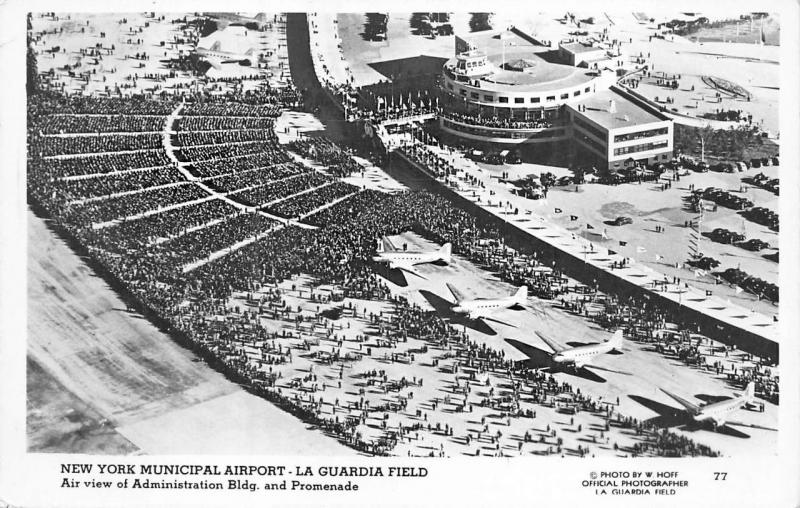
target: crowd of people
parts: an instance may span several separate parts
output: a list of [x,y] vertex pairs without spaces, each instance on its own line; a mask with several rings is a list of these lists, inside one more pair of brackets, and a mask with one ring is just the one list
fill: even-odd
[[59,158],[43,159],[36,157],[28,160],[35,160],[37,167],[37,175],[44,175],[51,179],[60,179],[68,177],[108,174],[112,173],[117,174],[126,171],[145,168],[154,168],[168,166],[172,162],[164,151],[152,150],[136,152],[92,155],[94,156],[78,156],[66,158]]
[[[215,76],[207,71],[213,66],[202,53],[196,51],[202,38],[217,30],[225,29],[211,19],[201,15],[189,16],[168,20],[163,16],[133,15],[114,20],[104,15],[80,24],[67,16],[29,14],[28,21],[30,50],[34,59],[49,61],[39,76],[39,88],[64,93],[103,95],[120,98],[144,96],[148,98],[208,100],[221,96],[228,100],[236,97],[240,102],[267,103],[295,106],[300,102],[298,90],[286,83],[288,74],[286,44],[281,42],[286,20],[281,19],[258,26],[259,50],[243,62],[235,76]],[[114,32],[107,25],[113,22],[119,25]],[[155,41],[153,45],[146,45],[147,40]]]
[[78,203],[71,205],[64,213],[71,221],[86,225],[92,225],[114,220],[127,218],[176,204],[199,200],[208,197],[207,193],[199,187],[189,182],[185,182],[171,186],[146,190],[137,193],[127,194],[123,197]]
[[87,116],[79,113],[45,117],[38,127],[43,135],[60,134],[77,134],[127,132],[160,132],[164,130],[166,116],[161,115],[135,116],[122,113],[116,113],[105,116]]
[[454,121],[471,125],[486,127],[508,129],[540,129],[552,127],[552,122],[542,119],[533,119],[525,120],[513,118],[502,118],[495,116],[484,116],[479,113],[478,114],[472,113],[444,112],[441,117]]
[[322,185],[332,182],[331,178],[319,172],[313,171],[308,171],[295,176],[271,181],[265,184],[230,195],[230,197],[250,206],[261,207],[273,202]]
[[[332,413],[321,411],[331,404],[301,388],[315,382],[315,374],[291,388],[275,366],[296,362],[298,343],[266,332],[248,311],[242,312],[229,305],[237,296],[302,274],[314,277],[315,284],[332,284],[341,298],[379,301],[393,306],[393,312],[384,316],[369,316],[381,339],[396,344],[412,339],[453,350],[460,370],[474,374],[474,385],[487,376],[511,380],[512,390],[492,389],[488,396],[452,395],[461,411],[480,405],[508,418],[530,417],[530,406],[523,410],[523,399],[539,404],[550,403],[560,395],[569,394],[579,410],[596,411],[598,403],[548,376],[515,364],[485,344],[474,342],[438,316],[391,295],[389,288],[375,273],[372,261],[379,237],[412,231],[436,243],[453,243],[453,251],[488,267],[499,267],[500,276],[514,284],[527,283],[541,296],[555,298],[573,291],[555,266],[543,271],[533,254],[522,261],[499,245],[498,232],[479,225],[474,217],[438,196],[422,191],[387,194],[358,188],[312,171],[300,171],[275,141],[244,142],[252,149],[241,151],[229,142],[234,138],[197,135],[205,129],[185,129],[184,140],[212,140],[215,146],[198,148],[176,147],[198,172],[207,159],[220,158],[220,164],[202,173],[215,189],[242,191],[237,198],[257,206],[284,197],[266,208],[283,217],[304,217],[319,230],[284,225],[259,213],[243,213],[190,182],[181,182],[173,169],[163,172],[163,179],[176,178],[175,185],[64,206],[65,194],[72,200],[110,196],[134,184],[124,166],[109,168],[104,165],[123,159],[136,168],[171,165],[163,151],[153,151],[157,164],[143,156],[127,159],[131,154],[83,157],[97,166],[92,171],[60,168],[37,153],[31,153],[29,189],[32,199],[51,214],[58,224],[80,240],[96,260],[148,311],[166,321],[205,355],[279,405],[332,431],[349,445],[374,453],[386,453],[415,431],[452,436],[453,429],[443,422],[415,423],[403,420],[391,427],[382,423],[383,437],[367,441],[357,428],[378,413],[395,412],[408,402],[358,409],[355,421],[337,419],[338,399]],[[674,434],[657,432],[647,424],[619,418],[608,424],[630,425],[646,435],[647,444],[628,451],[637,454],[711,454],[715,452]],[[244,125],[238,120],[204,122],[204,117],[248,117],[253,105],[213,103],[188,104],[180,114],[198,118],[193,126]],[[324,138],[293,147],[327,165],[350,165],[353,157]],[[271,316],[295,319],[298,329],[307,318],[277,302],[262,302]],[[109,182],[74,180],[67,187],[55,178],[73,174],[111,174]],[[381,383],[409,391],[423,380],[385,380]],[[46,108],[29,108],[32,139]],[[500,454],[499,437],[481,433],[464,439],[495,443]],[[160,174],[140,170],[146,184],[163,185]],[[258,352],[248,356],[236,342],[260,345]],[[414,361],[412,352],[398,356],[394,351],[389,361]],[[352,363],[362,356],[341,354],[337,359]],[[321,363],[334,366],[325,355],[316,354]],[[119,219],[118,223],[99,228],[93,225]],[[552,450],[560,452],[561,444],[554,440]],[[270,171],[297,171],[292,176]],[[226,253],[212,260],[208,257],[217,252]],[[219,321],[219,314],[234,319]],[[250,241],[236,250],[231,246]],[[270,117],[257,112],[255,118]]]
[[172,184],[180,181],[184,178],[174,166],[161,167],[131,172],[124,172],[113,177],[103,176],[66,180],[60,183],[64,199],[68,202],[107,197],[112,197],[117,194],[122,193],[139,191],[154,187]]
[[310,191],[299,194],[277,202],[267,207],[267,210],[279,216],[290,218],[301,218],[321,207],[359,191],[358,187],[341,181],[334,181],[328,184],[324,184]]
[[274,131],[270,128],[265,129],[228,130],[210,131],[206,130],[178,132],[177,134],[173,135],[172,142],[174,146],[185,146],[190,147],[196,145],[217,145],[231,143],[240,143],[262,141],[274,141]]
[[135,134],[131,135],[115,134],[101,134],[96,135],[61,137],[50,136],[33,138],[29,144],[30,150],[42,157],[81,154],[128,151],[138,151],[158,149],[162,146],[162,138],[160,134]]
[[306,137],[295,140],[289,143],[288,149],[326,166],[326,171],[336,177],[343,177],[348,176],[353,173],[361,171],[362,167],[355,161],[349,153],[341,148],[329,138],[323,136],[321,137]]
[[162,240],[177,236],[193,228],[236,214],[239,210],[229,203],[220,199],[213,199],[190,204],[182,207],[176,208],[135,220],[125,221],[117,225],[89,232],[91,236],[89,242],[104,250],[114,253],[120,253],[140,251],[152,244]]
[[225,116],[186,116],[180,117],[175,125],[178,132],[217,131],[248,130],[254,129],[259,130],[272,130],[274,126],[274,117],[261,117],[239,116],[223,115]]
[[[207,159],[200,161],[191,160],[188,168],[194,175],[204,179],[219,177],[234,173],[252,170],[253,168],[268,169],[273,166],[285,167],[285,163],[290,162],[291,158],[285,151],[278,147],[270,144],[262,144],[260,147],[261,151],[245,155],[241,155],[233,157],[225,156],[225,151],[222,146],[214,151],[219,155],[221,151],[222,156],[215,159]],[[202,150],[198,150],[202,154],[206,154]]]
[[255,169],[246,169],[206,179],[205,183],[220,192],[231,193],[245,189],[269,184],[269,183],[299,176],[311,172],[311,168],[295,162],[284,162],[272,165]]

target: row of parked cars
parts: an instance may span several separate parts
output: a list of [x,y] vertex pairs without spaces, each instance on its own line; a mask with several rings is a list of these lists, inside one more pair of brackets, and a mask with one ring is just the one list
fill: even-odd
[[779,155],[770,157],[754,158],[749,161],[727,162],[711,164],[704,161],[698,161],[689,157],[683,157],[679,160],[682,166],[697,172],[706,172],[710,171],[730,173],[746,171],[751,168],[759,168],[765,166],[775,166],[779,165]]
[[705,233],[708,238],[717,243],[731,244],[744,249],[757,252],[771,247],[769,243],[755,238],[746,240],[744,234],[739,233],[722,228],[717,228],[710,232]]
[[742,216],[751,221],[768,227],[774,231],[779,231],[779,217],[777,213],[769,209],[762,207],[754,207],[741,212]]
[[753,206],[753,202],[746,198],[739,196],[728,191],[725,191],[716,187],[709,187],[703,190],[695,190],[694,194],[699,196],[703,199],[709,200],[719,205],[738,210],[743,210]]
[[759,173],[752,177],[746,177],[742,178],[743,182],[751,184],[769,191],[779,196],[779,178],[770,178],[763,173]]
[[736,285],[751,293],[767,299],[773,302],[779,302],[779,289],[777,285],[768,282],[756,277],[751,276],[745,272],[736,268],[730,268],[718,274],[716,274],[728,282]]

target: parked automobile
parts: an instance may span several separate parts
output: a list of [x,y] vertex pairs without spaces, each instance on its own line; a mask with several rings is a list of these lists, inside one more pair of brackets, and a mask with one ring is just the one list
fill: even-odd
[[617,226],[628,225],[633,223],[633,221],[630,217],[624,216],[618,216],[612,223],[612,225]]
[[761,240],[753,238],[749,240],[741,242],[737,242],[736,245],[737,246],[744,249],[757,252],[766,249],[770,248],[769,243]]
[[704,256],[698,259],[690,261],[689,264],[695,267],[700,269],[707,270],[715,268],[721,265],[719,261],[711,257]]
[[484,158],[484,162],[488,164],[497,165],[503,165],[503,157],[499,153],[493,152],[489,152],[491,153],[486,154]]
[[746,237],[742,234],[738,233],[722,228],[716,228],[711,232],[707,234],[710,239],[718,243],[732,244],[743,241]]

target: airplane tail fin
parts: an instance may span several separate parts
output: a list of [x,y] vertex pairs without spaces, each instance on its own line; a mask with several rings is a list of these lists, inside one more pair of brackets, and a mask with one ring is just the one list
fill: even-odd
[[452,244],[450,243],[445,243],[441,248],[439,252],[440,252],[443,261],[449,264],[451,261],[452,248]]
[[617,329],[614,333],[611,338],[608,339],[607,344],[611,346],[616,350],[620,350],[622,346],[623,334],[623,329]]
[[516,302],[520,305],[525,304],[527,299],[528,293],[528,286],[521,286],[514,295]]
[[747,384],[743,396],[747,402],[751,402],[754,399],[755,395],[755,383],[752,381]]

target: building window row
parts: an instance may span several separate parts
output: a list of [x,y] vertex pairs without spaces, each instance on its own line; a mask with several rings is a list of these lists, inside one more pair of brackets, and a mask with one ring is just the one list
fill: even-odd
[[622,142],[646,138],[669,134],[668,133],[668,128],[664,127],[665,128],[661,128],[622,134],[614,136],[614,142]]
[[[465,97],[469,96],[471,100],[481,100],[481,96],[483,102],[497,102],[505,104],[511,102],[507,96],[498,96],[486,94],[481,95],[477,92],[473,92],[467,89],[454,87],[453,83],[447,81],[446,88],[453,91],[458,90],[461,96]],[[558,96],[561,100],[567,100],[571,97],[577,97],[585,93],[589,93],[592,87],[586,87],[583,92],[579,89],[572,92],[563,93]],[[542,97],[540,96],[528,96],[528,103],[542,103]],[[525,97],[513,97],[513,104],[524,104],[526,101]],[[557,98],[556,94],[544,97],[544,102],[555,102]]]
[[669,142],[665,140],[665,141],[647,143],[625,147],[615,148],[613,152],[615,156],[628,154],[633,153],[649,151],[669,147]]
[[579,116],[574,116],[573,118],[574,124],[580,127],[584,130],[594,135],[598,138],[605,140],[607,139],[607,133],[599,128],[585,121]]
[[577,137],[578,140],[585,145],[589,146],[593,148],[597,151],[604,154],[607,153],[606,148],[603,144],[592,138],[581,133]]

